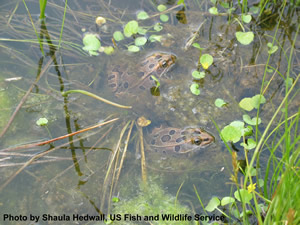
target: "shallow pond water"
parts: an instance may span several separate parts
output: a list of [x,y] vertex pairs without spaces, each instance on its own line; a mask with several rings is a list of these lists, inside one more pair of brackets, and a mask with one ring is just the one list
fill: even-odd
[[[275,31],[278,12],[244,26],[256,33],[254,41],[245,47],[236,40],[235,32],[241,30],[241,26],[226,14],[215,16],[208,13],[211,2],[186,1],[187,8],[177,5],[175,1],[98,1],[91,0],[83,2],[69,0],[62,38],[61,50],[57,50],[64,7],[64,2],[48,1],[45,24],[41,25],[38,21],[39,7],[35,1],[26,1],[34,23],[39,32],[43,27],[40,37],[46,40],[43,45],[45,53],[43,57],[28,15],[22,2],[8,1],[1,6],[0,57],[1,70],[0,77],[0,130],[3,135],[0,139],[0,151],[1,189],[0,194],[1,222],[6,214],[12,214],[8,224],[29,224],[29,215],[46,216],[35,224],[58,224],[54,221],[61,219],[64,224],[74,224],[73,215],[98,215],[118,212],[118,203],[112,201],[113,196],[120,198],[120,212],[126,210],[126,201],[131,204],[130,200],[141,201],[138,197],[143,189],[142,184],[153,188],[153,207],[159,207],[157,196],[164,194],[167,198],[177,200],[189,214],[204,213],[195,192],[196,188],[205,206],[212,196],[224,197],[229,195],[232,187],[230,176],[232,172],[231,156],[220,137],[214,123],[221,129],[234,120],[242,120],[243,111],[237,104],[243,97],[250,97],[260,93],[265,64],[268,58],[267,45]],[[109,68],[125,64],[123,72],[137,73],[140,63],[152,53],[174,54],[176,58],[175,65],[160,77],[159,96],[154,96],[149,89],[130,96],[117,97],[107,83]],[[188,128],[200,128],[214,137],[214,142],[189,154],[167,154],[154,152],[146,141],[151,132],[158,127],[162,129],[170,127],[184,130]],[[134,37],[129,37],[119,42],[112,40],[114,31],[122,31],[127,22],[134,20],[140,11],[146,11],[150,16],[146,21],[139,20],[139,25],[147,31],[145,35],[134,34],[148,38],[148,42],[135,53],[127,51],[127,47],[134,44]],[[284,87],[282,78],[271,71],[267,76],[272,82],[264,95],[268,102],[261,108],[262,123],[258,128],[263,131],[272,114],[283,98]],[[296,29],[298,11],[287,9],[282,20],[287,23],[279,27],[278,41],[284,49],[289,48]],[[97,56],[90,56],[82,48],[82,39],[87,32],[99,35],[102,46],[111,46],[116,49],[112,55],[101,53]],[[206,77],[198,81],[191,76],[194,70],[204,71],[198,62],[200,51],[191,45],[191,39],[203,48],[202,53],[213,55],[214,63],[205,71]],[[74,89],[88,91],[117,103],[134,107],[130,109],[116,108],[88,96],[75,93],[64,96],[60,92]],[[72,133],[102,122],[117,119],[100,127],[39,146],[35,144]],[[278,51],[272,60],[282,74],[286,72],[287,64],[282,52]],[[6,124],[23,97],[31,87],[30,93],[5,132]],[[293,63],[293,77],[299,72],[299,36]],[[142,115],[152,122],[149,126],[142,128],[134,123]],[[214,105],[217,98],[223,98],[228,104],[220,109]],[[200,95],[191,94],[190,87],[192,83],[198,83]],[[40,118],[48,118],[47,126],[37,126],[36,121]],[[95,22],[97,15],[107,19],[105,24],[98,26]],[[238,159],[244,159],[242,148],[237,143],[233,149],[238,150]],[[76,220],[76,224],[99,224],[90,220]],[[156,9],[158,4],[163,4],[168,8],[165,14]],[[160,41],[153,42],[149,41],[152,34],[160,35]],[[16,221],[19,215],[28,216],[24,222]],[[168,15],[168,21],[160,22],[161,14]],[[297,112],[299,105],[296,98],[292,111]],[[159,27],[160,31],[154,29],[155,23]],[[176,213],[162,210],[161,213]],[[148,215],[157,211],[147,211]],[[16,78],[12,82],[7,78]],[[145,155],[140,151],[144,147]]]

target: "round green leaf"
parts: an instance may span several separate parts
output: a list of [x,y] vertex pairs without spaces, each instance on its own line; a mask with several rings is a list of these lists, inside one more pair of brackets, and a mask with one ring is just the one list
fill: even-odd
[[205,210],[209,211],[207,212],[211,212],[213,211],[220,205],[220,201],[217,197],[213,197],[213,199],[212,197],[208,204],[205,208]]
[[199,43],[193,43],[192,46],[201,50],[204,48],[201,48]]
[[134,20],[133,20],[131,21],[130,21],[125,25],[124,30],[124,34],[126,37],[130,37],[134,34],[137,34],[139,25],[138,26],[138,22]]
[[160,20],[163,22],[167,22],[169,20],[169,16],[164,14],[160,15]]
[[240,129],[236,127],[228,125],[229,126],[226,126],[222,129],[221,134],[225,141],[226,142],[232,141],[234,143],[238,142],[240,139],[242,135],[242,133]]
[[231,203],[235,202],[235,199],[231,197],[227,197],[229,196],[222,198],[221,202],[221,206],[224,206]]
[[257,109],[259,106],[259,104],[264,104],[266,101],[265,97],[262,95],[259,94],[252,97],[252,103],[253,107]]
[[139,47],[138,47],[134,45],[131,45],[128,47],[128,51],[131,52],[138,52],[140,50]]
[[138,34],[145,35],[147,32],[147,30],[143,28],[139,27],[138,28]]
[[248,203],[249,205],[251,198],[252,200],[252,194],[250,193],[248,193],[248,191],[244,189],[240,189],[239,192],[240,190],[240,195],[238,191],[238,190],[234,192],[234,195],[237,200],[241,202]]
[[84,45],[83,50],[88,51],[90,55],[98,55],[97,51],[101,46],[100,40],[99,40],[97,35],[95,34],[87,33],[83,38],[83,43]]
[[147,41],[148,40],[144,37],[139,37],[135,39],[135,45],[137,46],[141,46],[145,45],[145,44]]
[[148,12],[142,11],[137,14],[137,19],[142,20],[148,19],[149,17],[150,16],[146,13]]
[[261,119],[259,118],[257,119],[257,117],[255,117],[251,119],[249,115],[243,115],[243,120],[250,125],[256,125],[256,120],[257,120],[257,124],[260,124],[261,123]]
[[247,145],[246,143],[241,143],[241,147],[242,146],[249,150],[255,148],[256,146],[256,142],[252,139],[248,139],[247,141]]
[[253,134],[253,128],[252,127],[248,125],[247,127],[242,130],[242,134],[245,136],[249,136]]
[[217,15],[218,13],[218,9],[215,7],[211,7],[209,10],[210,13],[214,15]]
[[249,11],[254,14],[257,14],[259,11],[259,7],[253,6],[251,7],[250,7]]
[[236,37],[239,42],[244,45],[248,45],[253,41],[254,37],[254,36],[253,32],[236,32]]
[[240,101],[239,105],[241,108],[247,111],[250,111],[254,108],[253,103],[254,105],[253,100],[252,98],[244,98]]
[[225,105],[227,104],[223,99],[217,98],[215,101],[215,105],[220,108]]
[[199,95],[200,94],[199,85],[200,84],[194,83],[192,85],[191,83],[190,90],[194,95]]
[[108,55],[110,55],[114,52],[114,48],[111,46],[106,46],[108,47],[104,47],[104,53]]
[[158,32],[162,30],[163,29],[163,25],[162,27],[161,23],[156,23],[153,28],[154,30]]
[[209,67],[213,62],[213,57],[209,54],[203,54],[200,59],[200,62],[204,69],[208,69]]
[[113,34],[113,38],[117,41],[120,41],[124,39],[124,37],[122,33],[123,32],[117,31],[116,30]]
[[44,126],[48,124],[48,122],[47,118],[39,118],[36,122],[37,125],[40,126]]
[[205,77],[205,73],[204,72],[200,72],[196,70],[195,70],[192,72],[192,76],[196,79],[200,79]]
[[112,200],[112,202],[116,203],[120,201],[121,200],[117,197],[113,197]]
[[158,11],[160,11],[161,12],[166,10],[168,8],[164,5],[161,4],[157,6]]
[[234,121],[230,123],[230,126],[233,126],[241,130],[241,132],[243,128],[244,130],[244,127],[245,123],[241,121]]
[[162,36],[160,35],[154,35],[154,34],[150,36],[149,39],[150,42],[157,42],[155,41],[160,42],[161,42],[161,40]]
[[248,15],[242,14],[242,18],[243,22],[247,23],[251,23],[250,22],[252,18],[251,15]]

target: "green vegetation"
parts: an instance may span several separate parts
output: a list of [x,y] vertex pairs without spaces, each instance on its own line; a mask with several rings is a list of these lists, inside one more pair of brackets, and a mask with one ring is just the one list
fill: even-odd
[[[162,214],[170,214],[174,215],[181,214],[188,214],[190,211],[188,207],[181,205],[175,197],[166,193],[160,186],[152,182],[147,185],[143,184],[140,184],[140,190],[137,191],[136,196],[131,198],[125,199],[113,203],[113,213],[117,214],[121,214],[124,219],[124,214],[139,215],[143,216],[142,223],[146,216],[154,216],[159,215],[159,221],[154,221],[150,220],[151,224],[160,225],[166,225],[170,224],[170,221],[163,221],[161,215]],[[172,221],[172,224],[189,225],[192,223],[189,221]],[[136,221],[131,221],[127,220],[126,225],[137,224]],[[111,224],[124,224],[124,220],[120,221],[121,222],[115,221]]]

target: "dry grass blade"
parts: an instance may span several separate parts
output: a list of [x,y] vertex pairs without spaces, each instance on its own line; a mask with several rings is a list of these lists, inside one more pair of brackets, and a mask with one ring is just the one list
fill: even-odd
[[[130,122],[129,120],[120,132],[120,137],[118,142],[109,160],[110,161],[104,180],[103,185],[103,189],[102,200],[100,210],[103,211],[104,204],[105,202],[107,189],[109,184],[109,182],[108,178],[113,176],[114,175],[113,171],[111,171],[113,164],[116,163],[116,158],[119,152],[122,139],[127,128]],[[112,179],[111,185],[113,185],[113,181]],[[108,205],[108,212],[109,210],[109,206],[111,205]],[[107,202],[110,204],[110,201]]]
[[[31,164],[36,160],[50,153],[55,151],[56,150],[60,149],[65,146],[71,143],[68,142],[54,148],[38,154],[34,156],[29,160],[19,169],[5,182],[0,186],[0,192],[18,175],[20,173],[29,165]],[[97,133],[98,132],[95,132],[93,133],[83,137],[78,138],[73,140],[73,144],[74,143],[78,141],[93,135]]]
[[55,141],[63,139],[68,137],[73,136],[77,134],[85,132],[98,127],[109,124],[110,123],[117,121],[120,118],[116,118],[105,122],[99,123],[97,124],[84,129],[78,130],[80,131],[73,132],[69,134],[62,136],[49,140],[41,142],[30,144],[19,146],[13,148],[9,148],[1,150],[2,151],[8,151],[17,150],[21,149],[34,147],[39,146],[40,146],[51,143]]
[[123,154],[119,165],[119,169],[115,180],[115,183],[113,192],[115,192],[120,175],[122,169],[123,163],[125,159],[128,146],[132,130],[134,123],[134,121],[132,121],[130,126],[129,130],[125,144]]
[[140,141],[141,158],[141,167],[142,175],[142,179],[145,184],[147,183],[147,179],[146,162],[144,148],[143,132],[142,127],[140,127],[138,126]]

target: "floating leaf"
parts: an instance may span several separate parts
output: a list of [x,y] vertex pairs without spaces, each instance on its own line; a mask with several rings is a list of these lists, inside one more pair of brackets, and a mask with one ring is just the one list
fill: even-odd
[[248,15],[242,14],[242,18],[243,22],[248,23],[250,23],[252,18],[251,15]]
[[214,15],[217,15],[218,13],[218,9],[215,7],[211,7],[209,10],[210,13]]
[[146,13],[148,12],[142,11],[137,14],[137,19],[142,20],[148,19],[149,17],[150,16]]
[[247,127],[242,130],[242,135],[245,136],[249,136],[253,134],[253,128],[252,127],[248,125]]
[[160,15],[160,20],[163,22],[167,22],[169,20],[169,16],[164,14]]
[[241,132],[243,128],[244,130],[244,127],[245,123],[241,121],[234,121],[230,123],[230,126],[233,126],[241,130]]
[[264,104],[266,101],[265,97],[263,95],[257,94],[259,95],[256,95],[252,97],[252,101],[253,107],[257,109],[259,106],[259,104]]
[[135,45],[137,46],[141,46],[145,45],[145,44],[147,41],[148,40],[144,37],[139,37],[135,39]]
[[138,27],[138,34],[145,35],[147,32],[147,30],[141,27]]
[[201,50],[204,48],[201,48],[199,43],[193,43],[192,46]]
[[161,4],[157,6],[158,11],[160,11],[161,12],[166,10],[168,8],[164,5]]
[[128,51],[131,52],[136,52],[140,51],[140,48],[134,45],[130,45],[128,48]]
[[151,120],[146,119],[144,116],[142,116],[137,119],[137,124],[142,127],[145,127],[151,124]]
[[212,4],[214,4],[215,5],[217,1],[218,0],[210,0]]
[[154,35],[154,34],[150,36],[149,39],[150,42],[157,42],[155,41],[160,42],[161,42],[161,40],[162,36],[160,35]]
[[191,83],[190,90],[194,95],[199,95],[200,94],[199,85],[200,84],[194,83],[192,85]]
[[100,26],[106,23],[106,19],[104,17],[98,16],[95,21],[95,23],[99,26]]
[[200,62],[204,69],[208,69],[208,68],[213,62],[213,57],[209,54],[203,54],[200,59]]
[[133,20],[131,21],[130,21],[125,25],[124,30],[124,34],[126,37],[130,37],[134,34],[137,34],[139,25],[138,26],[138,22],[134,20]]
[[183,4],[185,8],[186,6],[184,0],[178,0],[177,5]]
[[254,37],[254,36],[253,32],[249,31],[251,32],[236,32],[235,34],[237,39],[240,43],[244,45],[248,45],[253,41]]
[[231,197],[225,197],[223,198],[222,198],[221,202],[221,206],[224,206],[231,203],[235,202],[235,199]]
[[111,46],[106,46],[108,47],[104,47],[104,53],[108,55],[110,55],[114,52],[114,48]]
[[112,202],[116,203],[120,201],[121,200],[117,197],[113,197],[112,200]]
[[216,197],[215,197],[211,198],[211,199],[208,204],[205,208],[206,211],[211,212],[215,210],[220,204],[220,200]]
[[254,105],[253,99],[251,98],[244,98],[240,101],[239,105],[241,108],[247,111],[251,111],[254,107],[253,105]]
[[218,97],[215,101],[215,105],[220,108],[225,105],[227,104],[223,99],[219,98]]
[[251,198],[252,200],[252,194],[250,193],[248,193],[248,191],[244,189],[240,189],[238,192],[238,190],[234,192],[234,195],[237,200],[241,202],[248,203],[249,205]]
[[232,141],[234,143],[238,142],[240,139],[242,135],[242,133],[240,129],[234,126],[229,125],[227,126],[226,126],[222,129],[221,134],[225,141],[226,142]]
[[46,118],[39,118],[36,122],[37,125],[40,126],[44,126],[48,124],[48,119]]
[[228,9],[229,7],[229,3],[221,1],[220,4],[223,8]]
[[87,33],[83,38],[83,43],[84,45],[83,50],[88,51],[90,55],[98,55],[97,51],[101,46],[100,40],[98,38],[97,34]]
[[192,76],[196,79],[200,79],[205,77],[205,73],[204,72],[200,72],[196,70],[195,70],[192,72]]
[[254,14],[257,14],[259,11],[259,7],[253,6],[251,7],[250,7],[249,11]]
[[257,117],[255,117],[251,119],[249,115],[243,115],[243,120],[247,123],[251,125],[256,125],[256,121],[258,125],[259,124],[261,123],[261,119],[259,117],[257,120]]
[[113,37],[116,41],[120,41],[124,39],[124,34],[123,36],[122,32],[118,31],[116,31],[113,33]]
[[162,27],[161,23],[156,23],[153,28],[154,28],[154,30],[158,32],[162,30],[163,29],[163,25]]
[[241,143],[240,145],[244,147],[249,150],[255,148],[256,147],[256,143],[253,139],[249,139],[248,138],[247,143]]
[[267,45],[269,48],[268,53],[271,54],[275,53],[278,49],[278,46],[274,45],[276,46],[271,45],[273,44],[269,42]]

